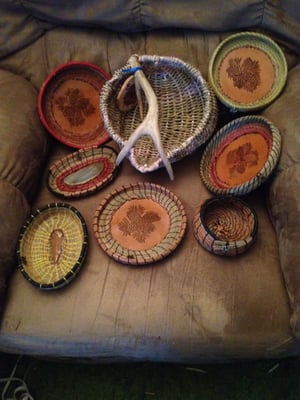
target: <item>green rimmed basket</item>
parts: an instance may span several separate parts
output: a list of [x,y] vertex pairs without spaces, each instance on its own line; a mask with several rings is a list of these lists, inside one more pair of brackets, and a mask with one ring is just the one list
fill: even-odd
[[75,207],[65,203],[50,203],[31,214],[22,228],[19,235],[17,248],[18,264],[20,270],[24,277],[33,285],[44,290],[53,290],[61,288],[70,283],[77,275],[84,261],[87,251],[87,228],[83,217]]
[[99,95],[104,84],[110,77],[104,70],[97,65],[92,63],[81,61],[71,61],[60,65],[52,71],[43,83],[40,89],[38,99],[38,110],[41,121],[47,130],[54,138],[68,146],[74,148],[82,148],[94,146],[98,146],[109,140],[109,134],[105,131],[99,107]]
[[274,124],[264,117],[256,115],[251,115],[238,118],[227,124],[218,131],[207,144],[202,155],[200,163],[200,175],[203,182],[209,191],[215,194],[222,195],[244,195],[256,189],[266,181],[275,169],[280,155],[281,147],[281,136],[278,128]]
[[94,193],[100,190],[112,181],[116,176],[118,169],[116,165],[117,152],[112,148],[108,146],[101,146],[84,149],[74,152],[52,164],[49,170],[47,183],[50,190],[56,194],[67,198],[84,197]]
[[193,227],[194,235],[198,242],[207,250],[215,255],[224,256],[235,256],[244,253],[247,249],[251,247],[255,240],[257,232],[258,221],[256,212],[240,199],[232,196],[226,197],[216,197],[208,199],[198,208],[193,221]]
[[208,77],[211,85],[218,99],[233,111],[248,112],[252,112],[264,108],[278,97],[286,84],[287,76],[287,63],[284,55],[281,49],[274,40],[263,34],[252,32],[241,32],[230,36],[224,40],[218,45],[213,53],[209,63]]
[[95,236],[101,248],[111,257],[119,263],[134,265],[143,265],[155,262],[163,259],[175,250],[183,238],[186,229],[187,221],[185,209],[177,196],[165,187],[150,182],[140,182],[122,187],[115,190],[103,200],[96,210],[93,222]]

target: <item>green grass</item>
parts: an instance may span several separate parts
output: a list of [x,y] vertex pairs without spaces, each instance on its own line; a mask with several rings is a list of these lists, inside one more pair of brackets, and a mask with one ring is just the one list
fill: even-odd
[[[292,358],[281,360],[264,360],[240,363],[197,365],[184,365],[153,363],[121,364],[85,364],[65,362],[49,361],[28,357],[23,357],[20,361],[15,376],[25,379],[31,394],[35,400],[156,400],[300,400],[300,358]],[[1,355],[1,377],[10,374],[18,356]]]

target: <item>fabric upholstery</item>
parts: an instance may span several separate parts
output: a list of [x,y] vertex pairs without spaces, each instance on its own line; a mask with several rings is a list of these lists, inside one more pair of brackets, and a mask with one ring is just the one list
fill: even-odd
[[[76,358],[87,358],[102,361],[136,361],[203,362],[244,358],[279,357],[283,354],[293,354],[294,340],[289,327],[290,307],[282,278],[275,234],[265,210],[263,197],[257,194],[248,196],[246,200],[258,213],[259,223],[258,236],[254,245],[247,253],[233,259],[214,256],[202,248],[193,236],[192,221],[198,205],[210,196],[200,180],[199,173],[200,152],[174,164],[175,181],[171,183],[165,171],[160,170],[148,176],[137,172],[126,160],[117,177],[110,185],[90,197],[67,201],[80,211],[86,221],[88,229],[88,251],[87,258],[79,274],[67,288],[50,293],[38,290],[25,280],[17,270],[13,276],[8,295],[9,299],[2,319],[0,333],[0,349],[16,352],[21,351],[29,354]],[[166,186],[180,197],[187,212],[188,223],[186,235],[174,253],[163,260],[146,266],[131,267],[114,262],[98,245],[93,232],[93,218],[97,206],[111,191],[124,185],[143,180],[151,181]],[[46,188],[47,170],[45,170],[42,187],[33,208],[42,206],[59,199]],[[61,146],[56,146],[48,165],[71,151]]]
[[300,230],[300,141],[299,130],[300,118],[299,114],[300,94],[300,67],[299,65],[290,71],[287,85],[284,92],[280,98],[264,112],[264,115],[271,119],[279,127],[283,140],[282,151],[275,177],[270,187],[269,198],[270,210],[276,231],[277,235],[280,254],[281,265],[284,275],[293,310],[292,319],[292,325],[295,333],[300,339],[300,264],[299,249],[297,242]]
[[37,93],[31,84],[22,77],[0,69],[0,192],[0,217],[1,221],[0,232],[0,296],[3,300],[0,304],[1,310],[4,299],[4,292],[6,285],[6,280],[16,264],[16,247],[19,231],[30,210],[29,203],[33,199],[39,183],[39,175],[46,153],[47,138],[37,115]]
[[[0,230],[0,294],[3,311],[0,326],[0,350],[20,353],[100,360],[149,360],[194,362],[229,360],[239,358],[275,357],[299,354],[299,306],[299,258],[296,245],[299,232],[299,142],[297,133],[299,94],[300,3],[294,1],[260,0],[220,1],[116,0],[104,2],[94,0],[62,2],[57,0],[2,0],[0,6],[0,216],[3,221]],[[29,210],[61,199],[50,193],[46,186],[47,171],[51,163],[72,151],[51,139],[51,157],[46,165],[49,136],[39,121],[37,109],[37,94],[44,80],[59,65],[65,62],[79,60],[94,62],[110,74],[122,66],[132,53],[176,56],[194,65],[206,78],[210,56],[221,40],[234,31],[248,29],[264,31],[278,41],[287,56],[289,75],[287,86],[282,94],[264,113],[281,131],[283,138],[282,154],[277,170],[265,191],[260,189],[245,198],[258,212],[259,224],[257,241],[245,255],[231,259],[213,256],[202,248],[193,237],[192,219],[197,206],[210,195],[200,181],[199,166],[202,149],[174,165],[175,181],[171,183],[163,169],[149,175],[139,174],[126,160],[116,180],[102,191],[88,198],[71,201],[85,217],[89,230],[89,246],[87,259],[78,277],[65,289],[50,293],[42,292],[30,285],[16,268],[15,247],[19,230]],[[140,180],[150,180],[168,187],[181,198],[187,211],[188,221],[187,233],[178,249],[166,259],[154,265],[138,268],[130,268],[112,261],[98,246],[92,231],[92,220],[97,204],[116,187]],[[237,116],[220,105],[220,114],[231,120]],[[264,193],[268,193],[269,219],[265,203]],[[6,295],[7,278],[13,268]]]
[[84,2],[77,0],[68,1],[63,4],[57,0],[45,1],[25,0],[21,1],[3,0],[0,5],[0,11],[2,19],[0,49],[0,58],[20,49],[37,39],[47,30],[59,25],[96,28],[104,28],[121,32],[133,32],[164,28],[178,28],[197,29],[203,31],[224,31],[240,29],[260,28],[269,30],[291,44],[295,50],[299,49],[300,25],[300,4],[292,0],[288,0],[279,4],[277,0],[243,0],[227,3],[221,0],[216,0],[209,3],[205,0],[197,1],[190,0],[183,2],[179,0],[132,0],[128,1],[120,0],[115,0],[108,2],[100,2],[96,0],[91,0]]

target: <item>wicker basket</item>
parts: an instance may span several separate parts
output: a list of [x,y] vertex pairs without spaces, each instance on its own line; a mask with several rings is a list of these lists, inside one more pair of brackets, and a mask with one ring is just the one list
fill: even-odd
[[[169,161],[174,162],[188,155],[206,141],[212,134],[216,125],[217,117],[217,111],[216,100],[213,92],[198,70],[192,66],[176,58],[158,56],[142,55],[137,57],[143,71],[155,94],[158,102],[158,116],[160,136],[164,151]],[[101,110],[105,127],[110,136],[122,147],[124,146],[132,134],[142,122],[138,105],[126,112],[120,111],[117,105],[117,97],[125,81],[132,73],[130,58],[128,62],[123,68],[116,71],[111,79],[104,85],[101,95]],[[155,170],[163,166],[162,160],[153,142],[149,136],[143,136],[136,142],[134,147],[129,153],[128,157],[133,166],[138,170],[143,173]],[[148,105],[143,97],[143,108],[145,116]]]
[[207,250],[214,254],[224,256],[235,256],[244,253],[253,243],[256,236],[258,222],[255,211],[248,206],[244,201],[234,197],[216,197],[207,200],[199,207],[195,215],[193,222],[194,235],[201,245]]
[[281,136],[278,129],[268,120],[264,117],[252,115],[238,118],[227,124],[216,133],[206,146],[203,153],[200,164],[200,174],[203,181],[207,188],[212,192],[219,195],[243,195],[252,191],[257,188],[266,181],[276,167],[279,158],[281,147]]
[[70,205],[65,203],[50,203],[44,207],[36,210],[28,219],[22,228],[19,236],[17,252],[19,267],[24,277],[32,284],[40,289],[49,290],[58,289],[65,286],[73,280],[79,271],[85,258],[87,250],[87,228],[84,219],[77,209]]

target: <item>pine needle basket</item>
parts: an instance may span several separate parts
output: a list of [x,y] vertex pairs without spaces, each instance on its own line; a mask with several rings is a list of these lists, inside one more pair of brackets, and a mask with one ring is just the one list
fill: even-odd
[[268,36],[264,34],[253,32],[240,32],[229,36],[220,43],[216,48],[210,60],[209,66],[208,77],[210,83],[217,97],[222,103],[233,111],[248,112],[253,112],[264,108],[278,97],[282,91],[286,83],[288,70],[286,60],[283,52],[277,43]]
[[210,252],[216,255],[225,256],[235,256],[243,253],[253,244],[256,237],[258,222],[256,212],[240,199],[232,196],[225,197],[216,197],[208,199],[198,208],[193,221],[194,236],[203,247]]
[[117,152],[112,148],[108,146],[103,146],[99,147],[94,147],[83,149],[73,152],[52,164],[49,169],[47,182],[49,190],[57,195],[67,198],[84,197],[92,194],[100,190],[111,182],[117,174],[118,170],[116,167]]
[[[158,116],[160,136],[163,148],[167,158],[172,163],[190,154],[207,140],[212,134],[215,128],[217,120],[217,105],[215,96],[209,85],[202,76],[199,70],[178,58],[152,55],[140,55],[137,59],[157,98],[158,104]],[[105,127],[110,136],[118,143],[120,147],[124,147],[130,136],[142,122],[138,105],[126,113],[121,111],[117,108],[116,99],[124,82],[132,73],[130,58],[125,66],[115,72],[110,80],[105,83],[101,92],[100,103],[101,112]],[[163,166],[161,158],[153,142],[149,136],[142,136],[135,144],[127,156],[134,167],[142,173],[153,171]],[[146,114],[148,105],[143,95],[143,105],[144,115]]]
[[114,190],[99,204],[94,215],[93,226],[96,239],[102,249],[117,262],[130,265],[143,265],[156,262],[166,257],[175,250],[183,238],[187,225],[187,218],[185,209],[179,198],[171,191],[163,186],[148,182],[137,182]]
[[200,163],[200,175],[205,186],[213,193],[220,195],[234,195],[239,196],[247,194],[260,186],[267,180],[274,170],[279,159],[281,148],[281,136],[277,127],[270,121],[264,117],[257,115],[251,115],[238,118],[223,126],[211,139],[207,144],[202,155]]
[[26,279],[33,285],[44,290],[52,290],[62,288],[71,282],[77,275],[84,261],[87,251],[87,229],[86,224],[82,216],[76,208],[66,203],[50,203],[31,214],[21,229],[19,236],[17,249],[18,265],[21,272]]

